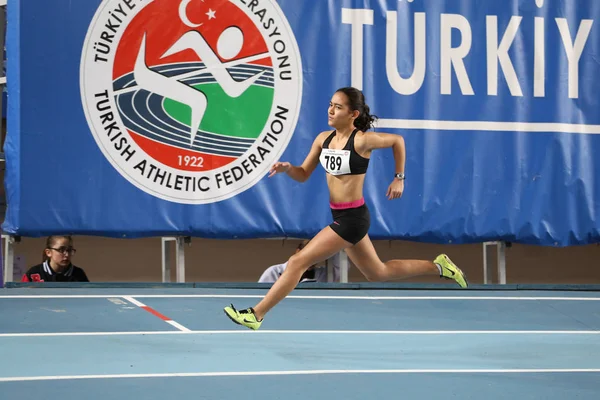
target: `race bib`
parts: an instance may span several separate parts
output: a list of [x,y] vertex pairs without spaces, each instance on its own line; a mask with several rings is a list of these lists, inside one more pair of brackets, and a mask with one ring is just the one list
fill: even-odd
[[350,174],[350,150],[322,149],[320,157],[320,162],[323,167],[326,171],[332,175],[339,175]]

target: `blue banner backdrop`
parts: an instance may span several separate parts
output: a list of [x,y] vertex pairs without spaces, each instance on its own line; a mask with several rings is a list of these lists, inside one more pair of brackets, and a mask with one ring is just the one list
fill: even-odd
[[598,62],[600,2],[592,0],[415,1],[180,0],[19,0],[8,5],[8,137],[6,141],[8,213],[2,228],[9,233],[30,236],[64,233],[135,237],[179,234],[213,238],[310,237],[331,221],[325,175],[320,166],[303,185],[283,175],[267,178],[268,169],[277,159],[301,164],[317,134],[327,129],[327,106],[337,88],[351,85],[363,90],[372,112],[380,118],[376,130],[404,135],[407,152],[405,193],[400,200],[388,201],[384,195],[395,171],[391,149],[375,151],[366,179],[365,198],[372,212],[372,239],[400,239],[442,243],[465,243],[496,239],[558,247],[599,241],[599,189],[598,185],[600,130]]

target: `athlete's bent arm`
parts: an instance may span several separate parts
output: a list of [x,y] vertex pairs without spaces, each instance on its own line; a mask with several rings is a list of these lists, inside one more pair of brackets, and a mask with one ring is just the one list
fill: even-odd
[[366,143],[366,150],[370,153],[372,150],[386,148],[392,148],[395,161],[395,173],[404,173],[406,157],[405,142],[403,136],[396,134],[392,134],[372,132],[365,135]]
[[[395,174],[399,173],[404,174],[405,170],[406,152],[404,138],[400,135],[395,134],[379,133],[374,132],[366,135],[366,147],[369,152],[375,149],[388,148],[392,148],[395,162]],[[404,189],[404,180],[394,179],[386,191],[386,197],[390,200],[398,198],[402,196]]]
[[318,164],[323,140],[323,133],[321,133],[313,142],[311,149],[301,166],[295,166],[287,162],[277,162],[270,168],[269,178],[276,174],[284,172],[293,179],[299,182],[305,182],[310,176]]

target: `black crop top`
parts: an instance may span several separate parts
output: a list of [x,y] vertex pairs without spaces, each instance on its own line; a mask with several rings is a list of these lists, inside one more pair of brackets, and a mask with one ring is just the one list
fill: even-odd
[[328,173],[334,175],[350,175],[365,174],[369,163],[369,159],[363,157],[356,152],[354,145],[354,140],[358,129],[355,129],[351,134],[344,148],[339,150],[328,148],[331,141],[336,134],[335,130],[327,137],[323,143],[320,159],[321,164]]

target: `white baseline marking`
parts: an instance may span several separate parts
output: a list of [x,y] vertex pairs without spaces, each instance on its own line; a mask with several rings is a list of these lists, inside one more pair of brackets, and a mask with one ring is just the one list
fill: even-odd
[[180,324],[168,317],[148,306],[142,303],[130,296],[124,296],[123,298],[133,304],[147,311],[171,325],[180,330],[180,331],[189,332],[190,330],[184,326]]
[[137,306],[141,308],[143,308],[147,307],[146,305],[138,301],[134,298],[130,296],[123,296],[124,299]]
[[301,375],[342,374],[446,374],[486,374],[545,373],[600,373],[600,368],[592,368],[586,369],[581,369],[412,369],[368,370],[304,370],[270,371],[208,372],[186,373],[159,373],[137,374],[117,374],[95,375],[67,375],[45,376],[4,377],[0,378],[0,382],[34,381],[53,380],[92,379],[155,378],[182,377],[256,376]]
[[43,337],[74,336],[108,336],[131,335],[166,335],[181,334],[204,335],[213,335],[228,334],[235,335],[246,334],[251,335],[274,334],[304,334],[311,335],[322,334],[345,335],[600,335],[600,331],[590,330],[261,330],[257,331],[245,330],[182,330],[178,331],[132,331],[110,332],[53,332],[43,333],[39,332],[29,333],[4,333],[0,334],[0,338],[5,337]]
[[176,328],[183,332],[189,332],[190,330],[190,329],[184,326],[173,320],[167,320],[166,322]]
[[495,131],[518,132],[552,132],[567,133],[590,134],[600,134],[600,125],[573,124],[565,123],[546,123],[524,122],[507,122],[485,121],[459,121],[437,120],[421,120],[399,119],[379,119],[376,123],[376,128],[389,128],[412,129],[435,130],[472,131]]
[[[554,296],[550,297],[539,296],[535,297],[527,296],[343,296],[321,295],[290,295],[285,299],[320,299],[343,300],[495,300],[528,301],[542,301],[546,300],[559,301],[600,301],[600,297],[558,297]],[[98,298],[119,297],[126,298],[130,297],[143,298],[263,298],[265,295],[252,295],[244,294],[240,295],[232,294],[182,294],[178,295],[172,294],[138,294],[128,295],[124,294],[120,295],[116,294],[101,294],[97,295],[5,295],[7,296],[0,295],[0,299],[58,299],[71,298],[75,299],[88,298]]]

